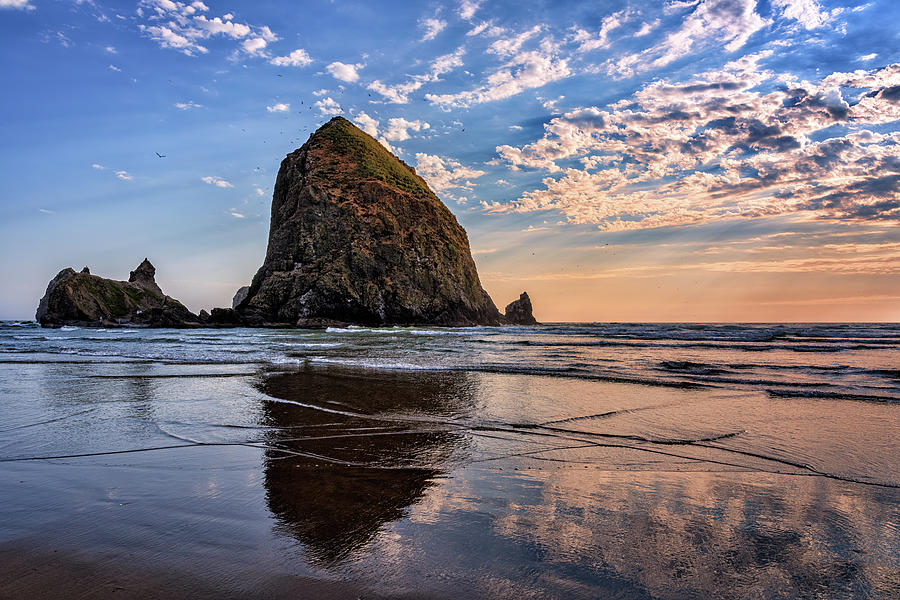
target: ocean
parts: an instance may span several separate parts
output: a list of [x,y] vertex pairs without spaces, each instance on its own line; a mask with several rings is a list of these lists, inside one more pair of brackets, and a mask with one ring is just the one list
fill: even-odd
[[0,322],[0,571],[0,596],[96,597],[111,590],[132,597],[288,598],[303,593],[324,597],[533,598],[900,598],[900,324],[547,324],[535,327],[263,329],[42,329],[33,322]]

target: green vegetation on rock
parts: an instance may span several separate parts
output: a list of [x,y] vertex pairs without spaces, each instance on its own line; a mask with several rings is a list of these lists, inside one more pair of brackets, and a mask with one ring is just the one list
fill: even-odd
[[343,174],[346,179],[355,181],[373,179],[381,181],[391,186],[416,196],[437,199],[422,178],[417,175],[413,169],[395,157],[379,142],[342,117],[335,117],[319,129],[310,140],[315,144],[327,145],[327,154],[332,160],[318,168],[314,175],[339,175],[338,163],[349,159],[356,167],[349,173]]

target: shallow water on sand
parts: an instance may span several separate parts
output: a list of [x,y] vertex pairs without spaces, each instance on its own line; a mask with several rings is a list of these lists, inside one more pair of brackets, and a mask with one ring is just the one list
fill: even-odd
[[[0,559],[16,568],[0,578],[0,596],[54,590],[99,595],[99,591],[165,589],[168,595],[290,597],[323,582],[351,586],[334,592],[340,596],[643,598],[899,597],[900,588],[900,376],[896,364],[900,327],[883,325],[781,326],[613,325],[445,330],[412,329],[305,331],[48,330],[6,323],[0,330]],[[102,574],[89,577],[65,566],[90,564]]]

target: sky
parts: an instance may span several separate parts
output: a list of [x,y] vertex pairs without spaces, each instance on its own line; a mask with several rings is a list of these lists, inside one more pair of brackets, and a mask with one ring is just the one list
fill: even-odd
[[671,0],[362,2],[0,0],[0,134],[0,212],[0,319],[31,319],[49,280],[66,266],[121,280],[147,256],[164,291],[194,310],[229,305],[236,289],[250,281],[265,256],[272,190],[280,161],[334,115],[343,114],[422,174],[466,229],[483,284],[501,309],[527,289],[540,321],[666,321],[727,322],[900,321],[900,3],[895,0]]

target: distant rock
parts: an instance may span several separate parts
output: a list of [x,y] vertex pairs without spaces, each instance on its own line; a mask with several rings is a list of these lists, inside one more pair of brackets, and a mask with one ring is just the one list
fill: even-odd
[[164,294],[155,281],[155,269],[146,258],[131,274],[128,282],[107,279],[91,274],[87,268],[78,273],[70,268],[62,270],[51,280],[36,312],[36,318],[41,325],[49,327],[65,325],[84,325],[159,327],[192,327],[200,324],[200,319],[178,301]]
[[251,286],[243,286],[237,290],[233,298],[232,304],[232,308],[236,310],[241,303],[247,298]]
[[275,184],[267,254],[243,301],[235,308],[248,323],[258,325],[322,326],[337,322],[365,325],[402,324],[427,324],[451,326],[500,323],[502,318],[487,292],[482,288],[464,229],[413,168],[396,158],[384,146],[342,117],[335,117],[312,135],[306,143],[283,159]]
[[527,293],[523,291],[518,300],[516,300],[507,305],[505,309],[505,321],[510,324],[521,325],[536,325],[537,323],[532,313],[532,304],[530,298]]
[[242,324],[242,320],[239,315],[233,309],[227,308],[213,308],[209,316],[208,321],[209,325],[222,326],[238,326]]

